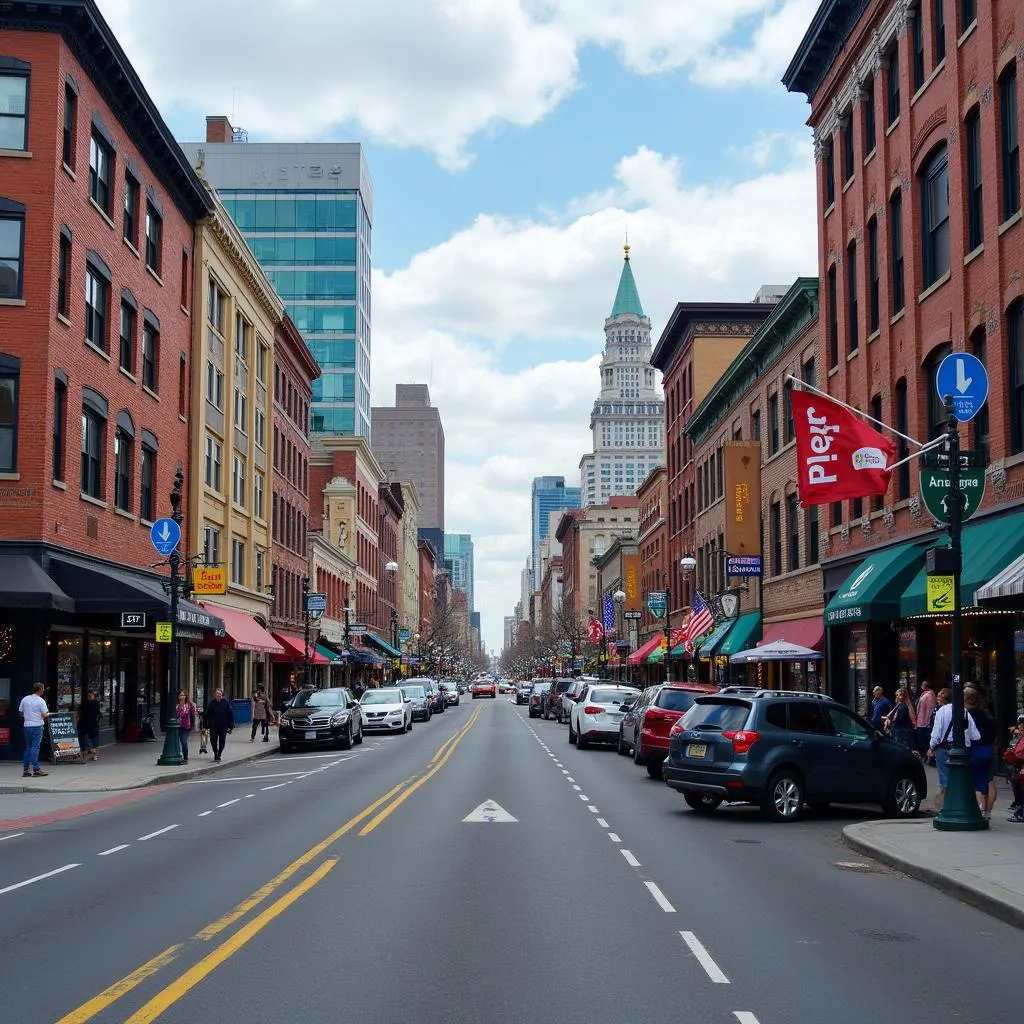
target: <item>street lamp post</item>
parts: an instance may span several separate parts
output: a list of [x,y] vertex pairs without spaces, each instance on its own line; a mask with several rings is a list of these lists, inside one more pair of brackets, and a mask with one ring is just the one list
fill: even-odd
[[309,595],[310,579],[308,575],[303,577],[302,582],[304,626],[304,650],[303,673],[303,686],[307,688],[310,684],[310,622]]
[[[179,766],[185,764],[180,742],[179,725],[176,709],[177,695],[180,684],[179,644],[177,630],[179,591],[181,584],[181,555],[176,546],[167,559],[170,567],[170,590],[169,615],[171,623],[172,637],[168,652],[169,688],[165,702],[164,748],[156,764],[163,766]],[[170,498],[172,512],[171,519],[180,526],[183,520],[181,507],[184,478],[182,465],[178,463]]]
[[694,557],[688,555],[681,558],[679,563],[682,575],[688,579],[694,576],[696,572],[697,561]]
[[671,647],[671,609],[672,597],[670,585],[666,585],[665,593],[666,597],[665,618],[665,683],[672,683]]
[[[384,566],[384,570],[390,578],[391,584],[390,616],[392,639],[392,647],[398,651],[397,630],[397,613],[396,609],[397,599],[395,589],[397,574],[399,567],[396,561],[388,561]],[[396,673],[395,659],[392,655],[392,682]]]
[[613,600],[616,610],[616,645],[618,660],[618,667],[617,677],[620,682],[624,680],[626,675],[625,668],[622,664],[622,649],[619,645],[623,628],[623,620],[622,615],[626,594],[620,589],[613,593]]
[[345,660],[345,684],[346,688],[351,688],[351,662],[352,654],[350,640],[350,602],[348,596],[344,600],[343,610],[344,614],[344,647],[346,655]]

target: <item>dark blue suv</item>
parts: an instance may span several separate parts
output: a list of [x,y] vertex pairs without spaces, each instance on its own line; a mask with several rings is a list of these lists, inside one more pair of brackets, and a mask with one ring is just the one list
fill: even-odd
[[818,809],[832,803],[879,803],[888,817],[913,817],[927,794],[926,776],[920,761],[911,750],[889,739],[856,713],[825,695],[728,687],[717,694],[700,697],[671,730],[669,752],[663,771],[666,784],[682,793],[688,805],[697,812],[711,813],[723,802],[756,803],[767,819],[786,823],[800,817],[806,804]]

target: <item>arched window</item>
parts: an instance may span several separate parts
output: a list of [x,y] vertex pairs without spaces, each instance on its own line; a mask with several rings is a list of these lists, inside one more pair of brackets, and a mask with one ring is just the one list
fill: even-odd
[[938,147],[924,164],[920,173],[921,188],[923,288],[928,288],[950,270],[948,158],[947,149],[944,142]]

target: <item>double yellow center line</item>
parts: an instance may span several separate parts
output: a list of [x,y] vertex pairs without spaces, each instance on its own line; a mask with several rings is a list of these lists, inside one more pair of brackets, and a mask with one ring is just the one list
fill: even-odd
[[[230,911],[193,935],[191,942],[208,941],[238,921],[273,894],[299,871],[372,815],[371,820],[357,833],[361,838],[373,831],[421,786],[440,771],[479,716],[481,709],[477,708],[466,723],[438,749],[423,775],[411,777],[398,784],[293,861],[273,878],[251,894]],[[126,1024],[149,1024],[256,936],[271,922],[321,881],[336,865],[337,857],[325,860],[306,878],[278,899],[162,990],[127,1020]],[[188,944],[180,943],[168,948],[59,1020],[56,1024],[85,1024],[141,984],[178,959]]]

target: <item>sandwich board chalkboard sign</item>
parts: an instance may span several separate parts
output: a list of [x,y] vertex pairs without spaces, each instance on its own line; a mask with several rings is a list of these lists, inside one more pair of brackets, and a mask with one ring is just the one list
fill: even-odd
[[47,721],[51,750],[51,759],[54,764],[71,761],[84,762],[84,756],[81,750],[76,722],[72,712],[56,712],[50,714]]

